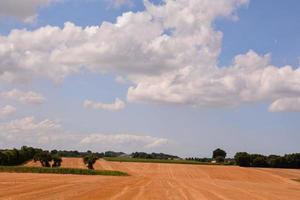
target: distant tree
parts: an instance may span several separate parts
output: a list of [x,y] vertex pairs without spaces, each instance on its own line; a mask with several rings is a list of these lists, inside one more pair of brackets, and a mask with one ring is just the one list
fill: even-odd
[[225,160],[226,156],[226,152],[223,150],[219,148],[213,151],[213,155],[212,158],[215,159],[218,157],[223,157]]
[[49,153],[51,153],[51,155],[57,155],[58,153],[58,151],[57,150],[53,150]]
[[38,153],[34,156],[34,161],[37,162],[35,161],[39,161],[43,167],[50,167],[50,162],[52,161],[52,157],[50,153],[47,151],[43,151]]
[[226,159],[222,156],[217,156],[215,159],[217,163],[223,163],[225,160]]
[[249,154],[246,152],[239,152],[235,154],[234,158],[237,165],[244,167],[249,167],[251,163],[250,160],[251,162],[250,154]]
[[252,154],[251,156],[250,154],[250,158],[251,166],[254,167],[267,167],[269,166],[268,162],[267,157],[262,155],[256,154]]
[[99,158],[92,154],[85,156],[83,159],[84,164],[89,168],[87,169],[94,169],[94,168],[93,166],[98,159]]
[[58,155],[56,154],[57,155],[52,155],[52,158],[53,162],[52,167],[60,167],[62,162],[62,158]]

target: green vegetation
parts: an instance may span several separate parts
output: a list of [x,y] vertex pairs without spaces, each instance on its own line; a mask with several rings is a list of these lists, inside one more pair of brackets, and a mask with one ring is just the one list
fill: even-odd
[[9,166],[0,166],[0,172],[17,173],[37,173],[56,174],[66,174],[85,175],[98,175],[117,176],[128,176],[128,174],[124,172],[117,171],[99,170],[80,169],[70,168],[55,168],[35,167],[29,167]]
[[267,156],[258,154],[250,154],[246,152],[239,152],[234,156],[237,165],[244,167],[262,167],[283,168],[294,168],[299,169],[300,167],[300,153],[289,154],[283,155],[285,156],[271,155]]
[[93,170],[94,168],[93,166],[98,159],[98,157],[92,154],[85,156],[83,159],[84,164],[89,168],[87,169]]
[[52,161],[52,167],[60,167],[62,162],[62,158],[57,154],[51,154],[52,153],[56,153],[53,151],[52,150],[50,154],[49,152],[47,151],[41,151],[37,153],[36,153],[33,158],[35,162],[38,161],[40,162],[43,167],[51,167],[51,164],[50,164]]
[[203,165],[220,165],[217,163],[205,162],[201,162],[190,160],[184,160],[180,159],[174,160],[156,159],[147,159],[133,158],[117,157],[111,158],[113,157],[104,157],[104,159],[108,161],[119,162],[134,162],[151,163],[162,163],[179,164],[186,164]]
[[223,150],[219,148],[217,150],[216,148],[213,152],[212,158],[218,163],[224,163],[227,153]]
[[144,152],[135,152],[131,154],[132,159],[133,158],[146,159],[161,159],[165,160],[172,159],[170,160],[175,159],[179,159],[179,157],[177,156],[161,153],[153,153],[149,154]]
[[20,150],[16,149],[8,150],[10,149],[0,150],[0,165],[7,166],[19,165],[32,159],[33,159],[34,155],[38,154],[36,153],[43,151],[40,149],[33,148],[31,147],[23,146]]

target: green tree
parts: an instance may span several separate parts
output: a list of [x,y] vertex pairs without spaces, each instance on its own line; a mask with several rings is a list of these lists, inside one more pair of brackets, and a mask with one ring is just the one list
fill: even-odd
[[58,155],[56,154],[57,155],[52,155],[52,158],[53,162],[52,167],[60,167],[62,162],[62,158]]
[[219,148],[217,150],[216,148],[213,152],[213,154],[212,158],[215,159],[218,157],[223,157],[225,159],[227,154],[226,153],[225,151]]
[[262,155],[257,154],[253,154],[249,157],[251,157],[251,166],[256,167],[267,167],[269,166],[267,157]]
[[37,162],[35,161],[39,161],[43,167],[49,167],[51,166],[50,163],[52,161],[52,157],[50,153],[47,151],[43,151],[38,153],[34,156],[34,161]]
[[236,162],[237,165],[244,167],[249,167],[251,162],[249,161],[251,161],[250,154],[249,154],[246,152],[239,152],[235,154],[234,158]]
[[85,156],[83,159],[84,164],[89,168],[87,169],[94,169],[94,168],[93,166],[98,159],[99,158],[92,154]]
[[215,159],[217,163],[223,163],[225,160],[223,156],[217,156]]

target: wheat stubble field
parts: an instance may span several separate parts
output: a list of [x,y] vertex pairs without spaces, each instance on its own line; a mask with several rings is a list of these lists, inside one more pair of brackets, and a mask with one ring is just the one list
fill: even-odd
[[[135,199],[139,200],[150,199],[176,199],[181,200],[185,199],[206,200],[267,200],[300,200],[300,183],[292,180],[300,178],[300,170],[278,169],[274,169],[242,168],[234,166],[214,166],[173,164],[108,162],[100,159],[95,165],[95,169],[118,170],[128,172],[131,176],[125,177],[91,176],[73,175],[41,174],[28,174],[0,173],[0,200],[33,200],[37,199],[54,200],[92,200],[107,199],[112,200]],[[62,167],[83,168],[85,167],[80,159],[74,158],[63,158]],[[38,163],[29,162],[26,166],[38,166]]]

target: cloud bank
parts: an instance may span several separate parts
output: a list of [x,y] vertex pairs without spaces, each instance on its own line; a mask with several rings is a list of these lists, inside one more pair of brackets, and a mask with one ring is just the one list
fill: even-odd
[[[63,81],[65,77],[83,70],[99,73],[112,73],[131,81],[132,85],[128,90],[127,99],[131,102],[141,102],[191,105],[196,106],[237,106],[243,104],[259,102],[272,102],[270,110],[283,111],[296,111],[300,109],[297,102],[289,100],[295,106],[282,106],[277,110],[278,104],[286,104],[287,100],[281,100],[300,98],[300,69],[289,66],[275,66],[271,64],[271,54],[259,55],[253,49],[244,54],[237,55],[230,66],[220,67],[218,61],[222,46],[222,32],[215,30],[213,23],[220,17],[237,20],[236,11],[240,6],[247,5],[248,0],[165,0],[163,4],[155,5],[145,0],[145,10],[141,12],[127,12],[118,17],[115,23],[104,22],[99,26],[81,27],[67,21],[63,28],[52,26],[46,26],[33,31],[21,30],[14,30],[7,36],[0,36],[0,81],[7,82],[16,82],[32,80],[36,78],[47,78],[57,82]],[[87,103],[92,107],[98,107],[92,102]]]

